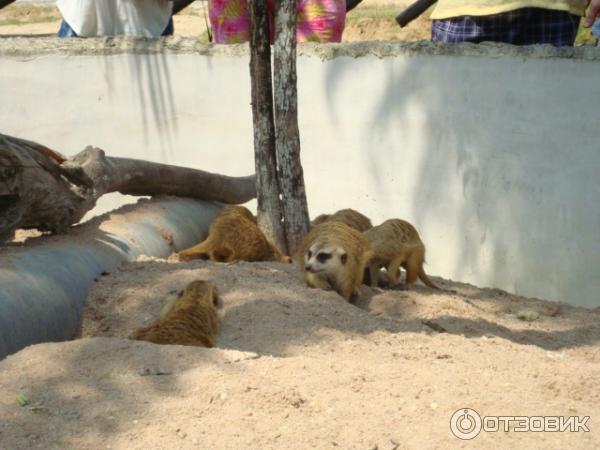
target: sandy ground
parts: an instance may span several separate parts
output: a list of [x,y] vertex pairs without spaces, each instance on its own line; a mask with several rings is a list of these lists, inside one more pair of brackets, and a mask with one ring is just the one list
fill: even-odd
[[[407,0],[366,0],[348,15],[343,40],[345,42],[371,40],[409,40],[430,39],[430,22],[425,14],[405,28],[400,28],[393,19],[394,15],[401,12],[405,6],[411,2]],[[0,35],[50,35],[56,33],[60,25],[60,13],[54,6],[18,5],[8,7],[0,11]],[[185,10],[174,18],[175,34],[187,37],[196,37],[206,41],[206,21],[203,7],[194,7]],[[11,20],[18,20],[19,24],[2,23]]]
[[[512,295],[502,291],[478,288],[433,277],[444,289],[438,292],[420,285],[409,291],[362,288],[356,305],[346,303],[334,293],[306,288],[296,266],[276,263],[239,263],[230,265],[199,261],[185,263],[144,257],[100,278],[90,293],[79,340],[31,346],[0,361],[0,449],[172,449],[221,448],[334,449],[461,448],[599,448],[598,419],[600,415],[600,309],[590,310]],[[155,319],[166,296],[194,279],[210,279],[220,288],[222,328],[215,349],[157,345],[124,339],[132,330]],[[468,406],[483,416],[592,416],[587,425],[591,432],[516,432],[512,424],[510,432],[483,432],[472,441],[461,441],[452,435],[449,426],[452,413]]]

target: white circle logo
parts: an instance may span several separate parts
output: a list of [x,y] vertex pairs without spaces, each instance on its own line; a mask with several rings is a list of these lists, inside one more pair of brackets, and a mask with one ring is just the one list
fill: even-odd
[[452,416],[450,422],[450,427],[453,434],[460,439],[465,440],[469,440],[475,438],[480,432],[482,428],[482,420],[479,414],[471,408],[463,408],[456,411]]

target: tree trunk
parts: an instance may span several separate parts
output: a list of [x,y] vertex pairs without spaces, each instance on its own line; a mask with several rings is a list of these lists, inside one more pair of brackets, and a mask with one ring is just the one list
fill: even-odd
[[282,209],[277,178],[277,163],[275,145],[275,133],[273,115],[273,100],[271,71],[270,38],[267,2],[262,0],[250,0],[248,4],[250,20],[250,69],[255,158],[258,224],[268,238],[286,254],[288,253],[282,221]]
[[99,197],[110,192],[142,196],[163,194],[196,198],[204,200],[228,203],[244,203],[256,196],[255,176],[234,178],[193,169],[130,159],[107,157],[102,149],[89,147],[69,159],[37,143],[0,134],[0,242],[12,236],[14,230],[20,228],[36,228],[43,231],[62,232],[80,220],[95,204]]
[[274,107],[276,138],[276,149],[279,172],[278,177],[283,206],[284,228],[288,249],[293,252],[308,231],[309,220],[305,187],[302,167],[300,159],[300,143],[297,113],[296,39],[296,0],[277,0],[276,5],[276,17],[275,21],[276,37],[274,47]]

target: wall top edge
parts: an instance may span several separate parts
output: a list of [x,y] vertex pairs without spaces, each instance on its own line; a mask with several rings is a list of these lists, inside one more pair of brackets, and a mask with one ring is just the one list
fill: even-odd
[[[555,48],[549,45],[516,46],[494,43],[470,44],[447,44],[428,41],[404,42],[365,41],[340,44],[323,44],[305,43],[298,46],[298,55],[328,60],[340,57],[356,58],[370,56],[382,58],[423,55],[484,57],[498,58],[503,57],[532,58],[540,59],[553,58],[600,61],[600,48],[591,46]],[[64,39],[53,37],[0,37],[0,55],[11,57],[32,57],[40,55],[106,55],[129,54],[196,54],[208,56],[239,57],[247,56],[249,52],[248,44],[228,45],[204,44],[194,38],[174,37],[152,39],[121,37],[87,38],[83,39]]]

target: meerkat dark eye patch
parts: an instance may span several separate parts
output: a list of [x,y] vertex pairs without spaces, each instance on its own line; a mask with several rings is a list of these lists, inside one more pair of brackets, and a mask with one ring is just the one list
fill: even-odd
[[312,256],[312,252],[309,250],[307,254],[308,258],[310,259]]
[[326,253],[322,252],[317,255],[317,259],[320,263],[324,263],[332,257],[331,253]]
[[340,259],[341,259],[342,264],[346,264],[348,256],[348,255],[344,253],[345,254],[342,254]]
[[178,298],[181,298],[183,296],[184,292],[184,290],[180,290],[177,295]]

